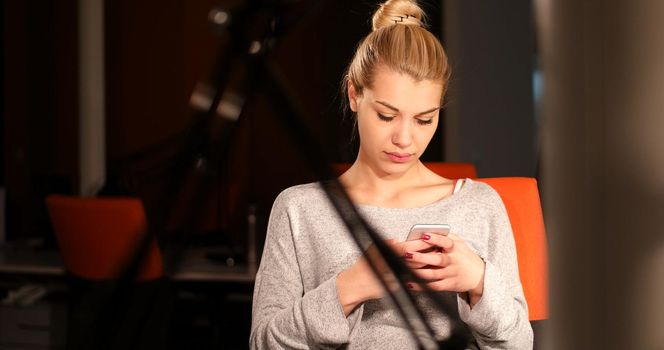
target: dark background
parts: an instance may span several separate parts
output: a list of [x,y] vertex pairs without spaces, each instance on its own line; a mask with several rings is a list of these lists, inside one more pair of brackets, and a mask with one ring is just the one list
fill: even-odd
[[[500,2],[449,0],[440,3],[426,0],[433,22],[440,18],[440,34],[454,68],[447,105],[439,132],[440,146],[432,145],[428,159],[473,162],[481,176],[538,176],[551,254],[551,326],[546,339],[550,349],[663,349],[661,326],[664,313],[659,295],[662,288],[664,206],[663,107],[664,57],[664,3],[647,0],[545,0]],[[2,2],[2,92],[0,178],[7,191],[7,235],[12,238],[51,237],[41,198],[47,193],[78,191],[78,121],[77,2],[72,0],[6,1]],[[120,1],[105,1],[106,139],[108,169],[123,168],[127,157],[184,129],[192,118],[186,102],[195,83],[210,71],[220,40],[209,32],[205,19],[208,10],[217,4],[236,5],[241,1]],[[335,162],[353,159],[348,149],[349,125],[343,121],[336,98],[340,74],[358,40],[369,30],[368,17],[375,3],[366,1],[334,1],[274,52],[305,113],[304,118]],[[209,186],[211,194],[232,186],[240,196],[225,207],[213,199],[199,228],[224,228],[237,242],[243,241],[243,230],[231,220],[241,221],[249,202],[257,204],[260,215],[264,219],[277,192],[292,184],[314,180],[262,98],[258,97],[249,104],[229,160],[233,172],[223,184]],[[533,71],[541,67],[543,74],[542,104],[534,105]],[[159,180],[144,189],[146,199],[159,191]],[[308,1],[291,1],[296,7]]]
[[[272,202],[280,191],[292,185],[317,180],[276,115],[275,107],[260,90],[249,99],[230,140],[230,151],[207,154],[213,180],[202,187],[174,180],[174,173],[187,169],[168,167],[182,153],[193,124],[200,117],[189,105],[189,99],[196,84],[210,77],[219,56],[230,55],[227,35],[215,34],[207,19],[208,12],[215,6],[225,6],[232,10],[244,5],[242,1],[121,0],[104,2],[105,135],[107,184],[106,193],[114,195],[137,195],[144,201],[149,215],[156,213],[178,218],[192,216],[192,224],[185,227],[166,226],[166,235],[183,229],[191,242],[203,244],[227,244],[239,252],[247,252],[247,213],[250,206],[256,208],[259,255]],[[79,194],[80,179],[79,132],[80,77],[78,0],[10,1],[2,3],[3,99],[0,127],[2,142],[0,157],[0,187],[6,187],[7,239],[19,245],[27,244],[40,249],[56,249],[57,245],[44,204],[44,197],[51,193]],[[375,2],[355,1],[329,1],[282,38],[270,56],[280,69],[292,96],[303,113],[301,117],[321,146],[330,162],[353,162],[357,143],[351,143],[352,118],[343,114],[339,93],[341,78],[358,42],[370,29],[369,17],[375,8]],[[241,283],[178,283],[172,290],[174,301],[170,315],[164,309],[159,317],[171,317],[171,334],[165,337],[171,348],[246,348],[249,332],[252,285]],[[441,34],[441,4],[433,2],[425,5],[432,32]],[[193,214],[186,211],[191,203],[181,200],[173,207],[164,204],[165,194],[174,193],[179,200],[198,193],[201,207]],[[422,159],[443,160],[442,126]],[[287,11],[302,13],[313,1],[290,2]],[[58,298],[56,294],[49,299],[56,306]],[[127,178],[132,185],[123,189]],[[241,263],[244,256],[235,256]]]
[[[663,122],[664,2],[645,0],[545,0],[485,1],[447,0],[426,2],[433,21],[442,18],[439,32],[452,62],[453,76],[438,146],[432,145],[430,160],[474,162],[481,176],[538,176],[551,254],[551,327],[546,341],[551,349],[664,349],[661,327],[664,312],[659,291],[663,290],[664,164]],[[52,241],[42,201],[44,194],[54,192],[76,193],[78,186],[78,55],[77,0],[2,1],[2,91],[0,181],[7,190],[7,235],[15,240],[38,236]],[[106,114],[107,168],[120,167],[129,155],[181,131],[192,119],[186,102],[195,83],[209,71],[220,40],[210,33],[204,18],[215,4],[236,5],[242,1],[110,1],[105,1]],[[306,113],[305,119],[335,162],[352,160],[347,147],[349,124],[343,124],[336,97],[340,74],[359,38],[368,31],[368,18],[374,1],[334,1],[275,52]],[[218,204],[201,211],[209,216],[199,222],[201,228],[220,227],[219,218],[241,221],[248,202],[256,203],[264,219],[276,193],[287,186],[314,179],[276,122],[265,99],[258,98],[248,105],[247,113],[229,164],[235,165],[226,187],[233,185],[241,195],[227,207]],[[542,105],[533,106],[533,71],[540,66],[543,73]],[[242,229],[227,221],[223,226],[236,241],[243,241]],[[146,195],[161,190],[145,188]],[[308,1],[291,1],[298,7]],[[212,184],[210,193],[219,193]]]
[[[79,185],[78,103],[79,96],[77,1],[66,0],[38,2],[3,2],[3,83],[2,144],[2,183],[7,189],[7,230],[9,238],[46,238],[46,244],[54,244],[42,200],[49,193],[76,193]],[[215,34],[206,19],[211,7],[222,5],[237,9],[243,2],[197,1],[121,1],[105,1],[105,43],[106,163],[109,183],[119,176],[166,162],[181,149],[181,144],[169,141],[188,130],[196,116],[187,102],[195,85],[212,73],[217,56],[229,54],[226,37]],[[376,3],[367,1],[330,1],[303,21],[279,43],[272,55],[303,112],[301,116],[332,162],[353,162],[357,145],[351,143],[352,119],[342,113],[339,93],[341,77],[358,41],[370,30],[370,17]],[[207,188],[205,215],[199,219],[197,231],[213,231],[221,226],[242,241],[241,224],[248,204],[256,204],[261,214],[266,215],[276,194],[290,185],[316,180],[275,115],[274,107],[259,93],[247,103],[228,154],[223,154],[219,160],[225,179]],[[143,179],[138,176],[138,193],[148,205],[159,200],[159,193],[178,190],[166,187],[169,173]],[[432,31],[442,37],[440,2],[423,3]],[[423,159],[435,161],[445,160],[442,124]],[[300,12],[313,2],[294,2],[286,9]]]
[[[214,33],[207,20],[208,11],[217,5],[233,9],[243,6],[244,1],[118,0],[104,2],[105,134],[107,181],[112,193],[140,195],[150,212],[170,210],[162,207],[164,192],[187,198],[192,192],[203,193],[200,210],[186,233],[203,241],[223,242],[246,249],[246,216],[250,206],[257,208],[259,251],[272,202],[278,193],[289,186],[317,180],[276,116],[275,108],[260,91],[248,101],[231,140],[230,151],[210,158],[219,170],[204,188],[187,187],[186,182],[172,186],[172,170],[143,175],[145,169],[161,168],[183,150],[181,139],[198,117],[189,105],[189,98],[197,83],[209,76],[219,55],[228,55],[228,37]],[[80,182],[79,107],[79,55],[78,0],[48,0],[44,1],[7,1],[2,4],[3,91],[0,124],[3,151],[0,155],[0,186],[7,187],[7,238],[16,241],[36,239],[36,246],[56,248],[43,200],[50,193],[78,194]],[[506,5],[468,1],[430,1],[420,2],[428,16],[429,29],[442,40],[452,65],[450,90],[439,128],[422,160],[429,161],[461,161],[476,164],[479,176],[539,176],[539,136],[532,80],[537,54],[531,1],[519,0]],[[339,91],[342,75],[360,39],[370,31],[370,16],[376,8],[377,1],[330,0],[283,38],[271,54],[302,113],[301,117],[324,150],[330,162],[353,162],[357,144],[351,142],[352,119],[342,111]],[[224,317],[213,322],[235,333],[232,344],[245,344],[248,318],[247,291],[235,286],[187,286],[196,298],[182,299],[175,312],[186,313],[179,327],[183,329],[209,306],[220,314],[230,312],[239,314],[237,324]],[[287,11],[300,13],[314,1],[287,1]],[[129,192],[112,185],[127,176],[134,184]],[[213,293],[244,296],[238,302],[228,302],[229,298],[207,299]],[[184,215],[184,208],[178,206],[172,216]],[[204,332],[199,337],[219,340]]]

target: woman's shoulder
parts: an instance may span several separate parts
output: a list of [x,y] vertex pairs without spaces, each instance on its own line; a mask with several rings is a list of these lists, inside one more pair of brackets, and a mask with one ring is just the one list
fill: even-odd
[[279,205],[288,206],[299,205],[309,203],[314,203],[318,202],[325,197],[325,193],[319,182],[301,184],[289,187],[285,189],[279,194],[275,200],[275,206]]
[[488,210],[495,210],[503,207],[503,203],[501,197],[495,189],[486,183],[480,180],[464,179],[463,189],[462,192],[465,200],[462,202],[471,203],[480,208],[484,208]]
[[462,221],[478,223],[479,222],[490,225],[487,227],[494,227],[488,232],[497,232],[505,229],[510,230],[510,224],[507,211],[502,199],[499,194],[493,187],[486,183],[476,179],[473,180],[467,179],[462,190],[458,194],[460,199],[455,202],[458,210],[457,215],[460,216]]

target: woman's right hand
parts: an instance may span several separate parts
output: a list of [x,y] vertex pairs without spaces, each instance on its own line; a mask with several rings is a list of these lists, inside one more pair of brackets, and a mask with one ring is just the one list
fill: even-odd
[[[357,259],[353,265],[347,269],[340,272],[337,276],[336,282],[337,294],[345,315],[347,316],[358,306],[362,303],[369,300],[382,298],[385,293],[383,286],[372,270],[364,255]],[[398,257],[403,257],[406,252],[417,251],[427,248],[431,246],[419,240],[403,242],[398,242],[394,239],[385,241]],[[383,264],[381,259],[376,258],[378,253],[375,246],[371,245],[367,250],[367,255],[374,261],[379,263],[378,268],[379,272],[388,283],[388,287],[392,285],[396,288],[395,278],[388,268]],[[416,268],[419,266],[411,266],[413,262],[407,262],[411,268]]]

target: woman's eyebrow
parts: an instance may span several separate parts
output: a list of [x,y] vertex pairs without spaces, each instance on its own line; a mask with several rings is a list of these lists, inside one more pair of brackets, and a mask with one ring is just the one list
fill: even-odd
[[[395,112],[399,112],[399,109],[393,106],[386,102],[382,101],[373,101],[384,106],[390,109]],[[417,116],[429,113],[437,110],[443,108],[441,107],[435,107],[428,110],[421,112],[415,115]]]

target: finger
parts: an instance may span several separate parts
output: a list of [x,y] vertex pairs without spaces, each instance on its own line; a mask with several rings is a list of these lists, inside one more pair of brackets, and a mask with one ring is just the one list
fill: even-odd
[[412,270],[415,269],[419,269],[424,267],[427,266],[426,264],[413,262],[408,260],[405,260],[406,264],[406,266]]
[[430,281],[432,281],[439,280],[438,275],[438,270],[440,270],[441,269],[422,268],[420,269],[414,269],[413,272],[416,276],[423,280]]
[[420,292],[425,290],[425,285],[427,286],[430,284],[428,283],[412,282],[408,282],[407,285],[407,287],[411,290]]
[[413,270],[414,274],[420,278],[424,280],[431,281],[435,281],[448,278],[453,277],[455,274],[452,267],[445,268],[422,268]]
[[451,261],[449,256],[447,254],[435,252],[431,253],[407,252],[404,255],[405,258],[414,263],[418,263],[440,267],[445,267],[449,265]]
[[457,279],[455,278],[445,278],[447,279],[443,279],[427,283],[427,286],[431,289],[435,291],[458,291],[457,283]]
[[429,248],[432,246],[425,241],[419,240],[414,240],[398,243],[395,246],[397,250],[394,252],[400,256],[404,256],[406,252],[413,251],[418,251]]
[[[455,279],[451,278],[448,279],[444,279],[431,282],[425,284],[428,289],[435,291],[457,291]],[[426,288],[420,283],[416,282],[409,282],[407,285],[408,288],[415,291],[422,291]]]
[[423,289],[423,288],[419,283],[415,282],[409,282],[408,281],[407,286],[410,290],[417,291],[422,291]]
[[454,246],[454,241],[452,238],[445,235],[433,234],[424,234],[421,238],[422,241],[427,243],[431,245],[435,245],[440,247],[447,251],[451,251]]

